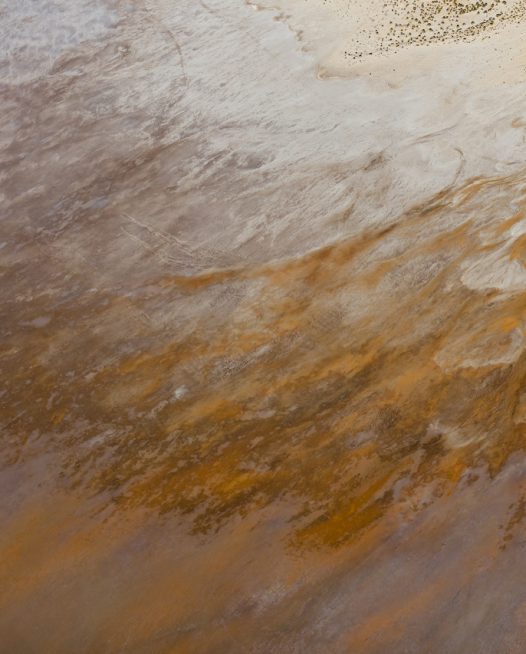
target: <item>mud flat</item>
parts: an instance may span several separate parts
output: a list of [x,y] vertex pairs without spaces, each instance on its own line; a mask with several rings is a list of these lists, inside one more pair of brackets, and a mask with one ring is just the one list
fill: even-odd
[[526,507],[526,82],[522,3],[360,3],[287,0],[273,5],[213,0],[72,1],[60,9],[54,2],[8,4],[0,18],[1,114],[0,136],[1,392],[0,495],[0,648],[15,654],[35,651],[62,654],[276,653],[445,654],[524,652],[526,637],[524,518]]
[[248,4],[257,9],[272,9],[277,12],[277,17],[289,25],[306,50],[313,53],[320,66],[321,74],[353,77],[375,71],[388,79],[394,77],[388,74],[394,72],[397,79],[418,76],[423,69],[433,77],[443,68],[448,67],[453,79],[470,71],[469,91],[471,92],[481,83],[494,88],[499,83],[492,75],[500,76],[500,84],[523,78],[525,48],[523,41],[526,6],[523,0],[478,0],[474,2],[451,0],[415,0],[411,2],[400,2],[396,0],[375,0],[368,2],[341,0],[282,0],[276,3],[263,0]]

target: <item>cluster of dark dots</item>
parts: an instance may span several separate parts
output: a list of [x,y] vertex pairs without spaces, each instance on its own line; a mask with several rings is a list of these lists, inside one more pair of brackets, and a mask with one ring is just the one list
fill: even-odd
[[[385,0],[382,14],[384,18],[374,31],[363,30],[361,35],[363,42],[344,52],[346,58],[353,61],[359,61],[373,54],[386,54],[409,46],[468,41],[486,33],[505,23],[520,23],[526,14],[526,0],[478,0],[472,1],[448,0]],[[366,44],[374,42],[374,47]],[[350,4],[348,11],[353,12]]]

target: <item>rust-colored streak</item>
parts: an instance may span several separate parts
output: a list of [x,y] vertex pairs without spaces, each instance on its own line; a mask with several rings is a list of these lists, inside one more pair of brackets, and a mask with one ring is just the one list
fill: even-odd
[[[486,188],[481,179],[451,193],[433,213],[433,229],[429,230],[430,213],[414,210],[390,228],[246,274],[230,315],[220,325],[200,321],[192,333],[155,329],[152,323],[128,321],[127,331],[99,329],[117,316],[151,314],[148,299],[135,300],[132,307],[94,295],[85,311],[65,307],[47,326],[23,332],[23,366],[16,335],[6,340],[5,370],[9,377],[9,395],[3,409],[13,435],[8,457],[20,461],[28,433],[39,429],[41,443],[58,450],[65,483],[92,493],[108,492],[118,507],[146,505],[155,511],[187,514],[198,532],[219,528],[230,518],[285,498],[303,506],[291,524],[294,543],[306,547],[347,543],[401,502],[408,502],[430,481],[450,490],[467,469],[484,464],[494,475],[522,444],[523,423],[511,419],[522,401],[524,296],[516,293],[495,298],[491,290],[472,291],[460,281],[467,260],[502,247],[499,235],[493,245],[479,241],[476,223],[469,221],[456,226],[455,212],[472,215]],[[177,306],[179,292],[190,293],[199,306],[235,294],[239,280],[221,276],[214,280],[214,296],[208,283],[181,290],[158,285],[163,304]],[[85,354],[70,350],[62,325],[74,321],[87,337]],[[63,374],[70,361],[78,371],[74,376]],[[520,247],[522,235],[510,243],[511,253]],[[403,481],[403,492],[395,497],[394,487]]]

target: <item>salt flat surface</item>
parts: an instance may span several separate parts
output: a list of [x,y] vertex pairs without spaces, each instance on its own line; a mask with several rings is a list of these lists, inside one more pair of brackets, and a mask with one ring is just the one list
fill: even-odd
[[526,480],[525,310],[526,258],[526,61],[522,2],[422,3],[280,0],[271,6],[234,0],[36,1],[5,2],[0,13],[0,274],[1,329],[0,452],[0,644],[9,652],[104,653],[321,652],[449,654],[523,652],[526,620],[523,529]]

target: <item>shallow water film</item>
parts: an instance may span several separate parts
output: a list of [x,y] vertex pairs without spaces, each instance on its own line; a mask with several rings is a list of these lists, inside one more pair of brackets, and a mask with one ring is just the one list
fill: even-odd
[[0,7],[0,371],[0,653],[13,654],[523,654],[526,650],[526,8],[523,1],[282,0],[257,3],[241,0],[19,0]]

